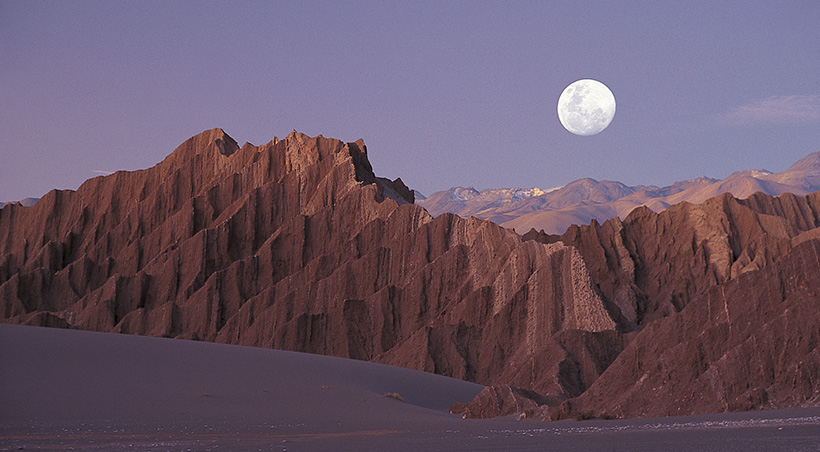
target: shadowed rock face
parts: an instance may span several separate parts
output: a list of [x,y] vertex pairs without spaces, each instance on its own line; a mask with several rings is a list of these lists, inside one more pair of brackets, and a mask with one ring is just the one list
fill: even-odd
[[618,307],[626,320],[640,328],[652,321],[681,310],[695,297],[715,286],[724,284],[744,273],[761,269],[783,258],[796,244],[819,237],[820,215],[820,192],[801,197],[790,194],[774,197],[759,193],[740,201],[727,193],[698,205],[681,203],[657,214],[644,207],[637,209],[622,222],[617,217],[602,224],[593,221],[589,226],[572,226],[561,236],[551,236],[531,231],[523,237],[545,243],[561,241],[578,249],[605,299]]
[[820,328],[820,263],[817,256],[820,243],[820,192],[801,197],[785,194],[777,198],[758,193],[742,201],[725,194],[699,205],[683,203],[657,214],[646,209],[635,210],[623,223],[616,218],[600,224],[571,228],[562,236],[549,236],[531,231],[525,237],[547,243],[560,240],[579,249],[606,302],[614,303],[635,328],[641,330],[607,370],[581,397],[565,402],[559,409],[543,407],[528,410],[537,417],[562,418],[583,415],[641,417],[801,406],[820,403],[818,340]]
[[506,385],[487,386],[469,403],[456,402],[450,409],[450,414],[458,414],[467,419],[484,419],[521,413],[534,410],[549,403],[549,399],[533,391]]
[[679,313],[651,323],[637,336],[600,378],[581,397],[566,402],[557,409],[541,408],[542,416],[554,418],[568,417],[574,412],[631,417],[705,413],[787,407],[816,406],[820,401],[820,315],[820,240],[811,240],[797,246],[783,259],[761,270],[743,274],[724,285],[717,286],[696,297]]
[[14,204],[0,208],[0,318],[4,322],[174,337],[311,352],[393,364],[492,385],[473,401],[453,408],[471,418],[523,412],[526,417],[547,418],[614,415],[627,417],[797,406],[820,403],[818,343],[820,339],[820,193],[803,197],[755,195],[743,201],[724,195],[697,205],[682,203],[657,214],[644,207],[624,219],[571,228],[561,237],[532,232],[523,237],[487,221],[444,214],[434,218],[413,202],[413,193],[400,181],[375,177],[362,142],[348,143],[295,133],[262,146],[238,143],[217,128],[190,138],[154,168],[90,179],[76,191],[52,191],[31,207]]
[[156,167],[91,179],[75,191],[52,191],[32,207],[8,206],[0,211],[0,300],[4,322],[10,322],[183,338],[311,352],[393,364],[483,383],[511,383],[563,399],[579,395],[612,361],[623,344],[609,340],[616,325],[605,308],[576,248],[523,240],[517,235],[490,222],[444,214],[434,219],[413,203],[412,192],[401,182],[375,178],[363,142],[349,143],[294,133],[259,147],[248,144],[241,146],[218,128],[190,138]]

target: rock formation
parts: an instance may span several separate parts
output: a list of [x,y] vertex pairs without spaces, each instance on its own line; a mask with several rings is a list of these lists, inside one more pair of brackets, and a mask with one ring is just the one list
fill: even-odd
[[551,401],[546,397],[533,391],[506,385],[487,386],[469,403],[458,402],[451,407],[450,412],[461,416],[466,419],[484,419],[534,411],[543,406],[548,405]]
[[603,370],[598,354],[611,363],[622,344],[608,340],[616,325],[599,296],[576,248],[527,240],[488,221],[445,215],[434,218],[412,203],[412,192],[401,182],[377,178],[370,167],[363,142],[348,143],[294,133],[259,147],[248,144],[241,146],[218,128],[190,138],[154,168],[90,179],[75,191],[51,191],[32,207],[10,205],[0,211],[0,299],[3,321],[202,340],[310,352],[393,364],[488,384],[507,382],[562,399],[579,395]]
[[820,263],[817,252],[820,242],[820,192],[800,198],[788,193],[776,198],[759,193],[742,201],[725,194],[699,205],[682,203],[657,214],[645,208],[634,211],[622,222],[616,218],[601,224],[569,228],[563,236],[551,236],[531,231],[525,237],[547,243],[558,241],[579,249],[606,303],[615,304],[633,328],[640,331],[614,362],[580,398],[563,403],[560,409],[545,407],[528,410],[530,416],[551,418],[574,417],[580,414],[602,416],[655,416],[798,406],[820,403],[817,337],[820,331],[820,318],[815,314],[820,306]]
[[645,207],[636,209],[624,221],[614,218],[600,224],[594,221],[589,226],[571,226],[562,236],[551,236],[530,231],[525,238],[547,243],[560,241],[579,250],[593,278],[605,299],[617,305],[624,317],[638,327],[682,309],[696,296],[717,285],[721,285],[744,273],[763,268],[787,255],[795,244],[817,237],[820,224],[820,192],[801,197],[790,194],[774,197],[758,193],[742,201],[725,194],[698,205],[681,203],[657,214]]
[[580,412],[596,416],[641,417],[820,405],[820,352],[817,347],[820,342],[820,241],[814,239],[796,246],[785,258],[761,270],[744,273],[726,284],[713,287],[690,302],[681,312],[649,324],[581,397],[566,402],[558,408],[540,407],[540,417],[561,418]]
[[[797,406],[820,403],[820,315],[820,194],[771,196],[757,193],[742,201],[725,194],[699,204],[679,203],[659,213],[640,207],[624,219],[571,227],[561,236],[532,231],[522,237],[489,221],[443,214],[434,218],[414,203],[414,193],[399,179],[392,181],[374,176],[363,141],[348,143],[295,133],[261,146],[239,144],[218,128],[190,138],[154,168],[92,178],[75,191],[52,191],[30,207],[15,203],[0,209],[0,315],[3,322],[171,337],[310,352],[379,362],[428,371],[489,385],[475,400],[452,407],[465,418],[513,414],[544,419],[595,416],[627,417]],[[804,161],[798,169],[809,175],[815,167]]]

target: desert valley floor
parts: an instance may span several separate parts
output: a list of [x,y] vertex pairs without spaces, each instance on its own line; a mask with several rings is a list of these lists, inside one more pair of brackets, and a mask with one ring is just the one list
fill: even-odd
[[[644,206],[625,217],[568,228],[560,237],[532,230],[523,236],[489,221],[446,213],[435,217],[414,202],[414,193],[400,180],[375,176],[363,140],[347,142],[295,132],[261,146],[240,145],[219,128],[189,138],[154,168],[91,178],[77,190],[53,190],[33,205],[11,204],[0,208],[0,308],[0,334],[0,450],[303,450],[820,451],[820,278],[820,191],[803,196],[756,193],[743,200],[726,193],[698,204],[678,203],[657,214]],[[817,185],[820,155],[814,153],[785,175]]]
[[[0,335],[0,450],[73,450],[190,451],[409,450],[668,451],[820,451],[820,408],[813,408],[635,420],[521,421],[511,418],[469,421],[447,412],[453,402],[470,400],[482,386],[427,373],[360,361],[291,352],[192,341],[1,324]],[[387,393],[399,393],[406,401],[383,396]]]

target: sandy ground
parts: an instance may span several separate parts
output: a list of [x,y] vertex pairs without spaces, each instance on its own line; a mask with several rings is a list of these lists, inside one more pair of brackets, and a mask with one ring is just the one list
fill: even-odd
[[[640,420],[539,422],[510,419],[464,420],[447,412],[452,402],[470,400],[482,386],[430,374],[371,363],[315,355],[197,342],[0,324],[0,450],[68,450],[201,451],[419,450],[658,451],[820,451],[820,408]],[[404,402],[383,395],[389,391],[402,395]]]

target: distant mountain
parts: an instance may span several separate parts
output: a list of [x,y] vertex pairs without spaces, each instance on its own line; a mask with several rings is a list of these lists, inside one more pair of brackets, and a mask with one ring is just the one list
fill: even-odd
[[[487,384],[514,384],[549,394],[557,401],[578,395],[592,376],[596,376],[614,359],[622,344],[615,330],[620,319],[598,295],[577,249],[568,246],[524,241],[520,236],[489,221],[442,215],[434,219],[413,201],[415,194],[400,181],[376,177],[371,168],[363,141],[349,143],[295,133],[261,146],[239,145],[219,128],[191,137],[159,164],[142,171],[124,171],[87,180],[76,190],[52,190],[31,208],[14,204],[0,210],[0,322],[194,339],[324,354],[402,366]],[[579,376],[575,362],[582,362],[586,381]]]
[[19,203],[21,205],[27,207],[29,207],[35,204],[39,199],[40,198],[36,198],[30,197],[29,198],[25,198],[19,201],[14,201],[0,202],[0,208],[2,208],[6,205],[15,204]]
[[664,210],[669,206],[680,202],[701,203],[708,199],[727,192],[738,198],[745,198],[756,192],[760,192],[775,196],[788,192],[798,195],[804,195],[820,189],[820,150],[800,160],[783,172],[775,173],[763,169],[739,171],[721,180],[704,177],[677,182],[665,187],[639,185],[631,187],[619,182],[597,180],[585,178],[551,190],[532,189],[490,189],[479,191],[471,187],[466,188],[458,187],[431,194],[427,199],[418,199],[416,204],[423,205],[434,217],[447,211],[465,217],[472,216],[489,220],[522,233],[534,228],[552,234],[562,234],[571,224],[588,224],[594,219],[601,222],[614,217],[624,218],[636,207],[644,205],[657,212]]
[[551,191],[458,189],[427,201],[501,215],[554,212],[594,213],[601,206],[615,210],[649,198],[662,213],[639,207],[623,218],[570,227],[560,236],[530,231],[522,236],[487,220],[444,214],[434,217],[413,202],[417,195],[402,182],[375,176],[363,140],[349,143],[295,133],[260,146],[239,144],[219,128],[192,137],[152,168],[91,178],[75,190],[52,190],[30,208],[16,203],[0,209],[0,322],[172,337],[318,353],[424,370],[492,386],[472,400],[452,406],[463,417],[510,415],[547,419],[594,416],[636,417],[820,405],[820,218],[820,191],[804,196],[755,194],[741,201],[726,193],[699,204],[681,203],[663,209],[676,198],[693,199],[723,190],[806,190],[817,182],[820,153],[778,174],[760,170],[736,173],[722,181],[701,178],[660,188],[583,179]]
[[542,196],[556,189],[544,190],[537,188],[524,189],[520,188],[510,189],[490,189],[479,191],[472,187],[455,187],[448,190],[434,193],[430,196],[425,198],[417,198],[417,204],[423,205],[434,217],[446,211],[464,217],[474,216],[500,223],[514,217],[507,218],[504,214],[505,210],[513,209],[531,199]]
[[561,402],[545,399],[546,393],[526,391],[531,388],[489,387],[469,403],[455,404],[451,410],[469,418],[516,414],[528,418],[559,419],[578,417],[656,417],[673,415],[820,405],[820,349],[819,342],[820,270],[820,191],[804,196],[754,194],[743,201],[725,193],[701,204],[679,203],[657,214],[646,208],[637,208],[623,220],[616,218],[586,226],[571,226],[562,236],[528,232],[523,239],[569,246],[578,249],[603,300],[616,306],[616,310],[632,327],[624,348],[599,377],[588,380],[581,396]]
[[413,192],[415,200],[421,200],[426,199],[426,196],[425,196],[420,192],[416,190],[410,190]]

